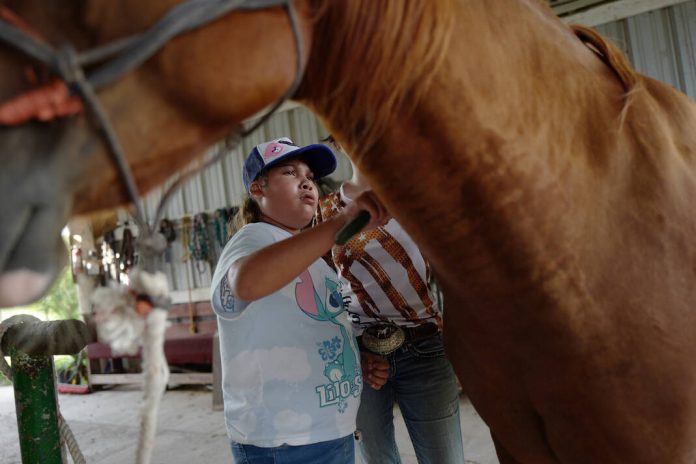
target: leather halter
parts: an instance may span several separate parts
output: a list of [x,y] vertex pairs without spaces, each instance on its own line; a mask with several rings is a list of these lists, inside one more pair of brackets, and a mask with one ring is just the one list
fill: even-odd
[[[33,92],[36,97],[50,101],[63,97],[68,104],[69,110],[64,110],[61,103],[54,109],[58,118],[81,111],[75,107],[75,95],[79,98],[92,114],[112,156],[135,210],[134,216],[140,230],[146,271],[153,271],[152,256],[146,249],[161,248],[161,240],[155,238],[155,228],[160,218],[165,203],[174,191],[195,172],[188,172],[181,176],[163,195],[151,226],[146,222],[144,213],[139,202],[139,193],[131,170],[111,124],[96,95],[96,90],[117,80],[144,62],[158,51],[172,38],[205,25],[236,10],[253,10],[277,7],[285,7],[291,25],[296,45],[297,57],[295,78],[288,90],[258,122],[248,129],[231,134],[227,140],[234,145],[261,126],[297,90],[304,74],[303,47],[296,14],[291,0],[188,0],[171,9],[146,32],[130,36],[90,49],[78,52],[70,45],[57,49],[46,43],[21,20],[0,5],[0,41],[32,58],[47,67],[50,72],[59,78],[56,88],[50,91],[40,88],[18,97],[23,99]],[[203,169],[217,161],[224,155],[225,150],[221,150],[198,170]],[[90,73],[85,72],[85,67],[96,66]],[[62,97],[54,97],[56,91]]]

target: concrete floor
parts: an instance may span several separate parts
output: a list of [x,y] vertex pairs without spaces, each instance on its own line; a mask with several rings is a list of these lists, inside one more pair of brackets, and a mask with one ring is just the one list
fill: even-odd
[[[141,393],[137,388],[123,386],[86,395],[59,395],[60,410],[71,426],[88,464],[129,464],[134,462],[139,420],[138,416]],[[204,388],[184,387],[165,392],[159,416],[158,432],[152,464],[188,464],[192,462],[200,464],[232,463],[221,411],[211,411],[211,392]],[[461,397],[462,427],[467,464],[495,464],[497,461],[488,430],[466,398]],[[12,387],[0,387],[0,464],[21,464]],[[397,443],[401,452],[403,464],[413,464],[417,463],[407,432],[397,409]]]

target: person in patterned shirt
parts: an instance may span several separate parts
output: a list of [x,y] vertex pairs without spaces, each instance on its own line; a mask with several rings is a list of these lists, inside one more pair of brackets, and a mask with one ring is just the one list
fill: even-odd
[[[429,284],[429,268],[415,243],[395,220],[391,219],[385,225],[369,231],[362,231],[342,246],[334,245],[331,251],[331,258],[344,285],[342,290],[361,351],[380,355],[389,365],[388,378],[373,388],[369,373],[366,377],[357,418],[357,429],[362,457],[366,464],[383,464],[400,463],[393,422],[393,405],[398,403],[416,453],[419,463],[462,464],[464,457],[460,423],[458,382],[449,360],[445,357],[441,334],[442,320]],[[316,222],[328,221],[348,207],[360,194],[370,189],[369,181],[353,166],[353,177],[321,200]],[[343,152],[341,145],[329,137],[329,141],[335,150]]]

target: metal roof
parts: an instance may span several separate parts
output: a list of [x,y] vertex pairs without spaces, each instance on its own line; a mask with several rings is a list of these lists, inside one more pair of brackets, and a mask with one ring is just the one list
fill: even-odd
[[559,16],[562,16],[586,10],[597,6],[614,2],[616,0],[546,0]]

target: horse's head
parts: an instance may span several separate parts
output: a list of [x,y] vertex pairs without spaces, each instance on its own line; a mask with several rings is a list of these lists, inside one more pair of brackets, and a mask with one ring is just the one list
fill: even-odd
[[[154,55],[116,79],[100,84],[96,94],[107,120],[119,140],[140,192],[159,184],[248,117],[277,100],[289,88],[296,73],[296,47],[288,13],[273,0],[227,1],[234,7],[260,6],[264,9],[228,12],[204,26],[172,38]],[[0,117],[0,147],[3,168],[0,172],[0,307],[26,303],[40,296],[48,287],[67,254],[58,234],[70,216],[117,206],[130,200],[93,111],[70,111],[68,116],[37,121],[42,109],[27,117],[21,116],[27,105],[35,105],[37,91],[56,78],[55,70],[0,40],[0,102],[21,102],[19,114],[11,124]],[[180,2],[173,0],[151,0],[43,2],[39,0],[10,0],[1,4],[21,20],[10,20],[27,34],[58,48],[70,43],[78,52],[146,32]],[[307,50],[311,39],[308,24],[300,13],[299,28]],[[107,60],[98,60],[85,69],[88,79],[99,73]],[[195,14],[191,11],[176,20],[186,20]],[[301,14],[304,5],[297,2],[296,8]],[[12,15],[3,10],[3,20]]]

